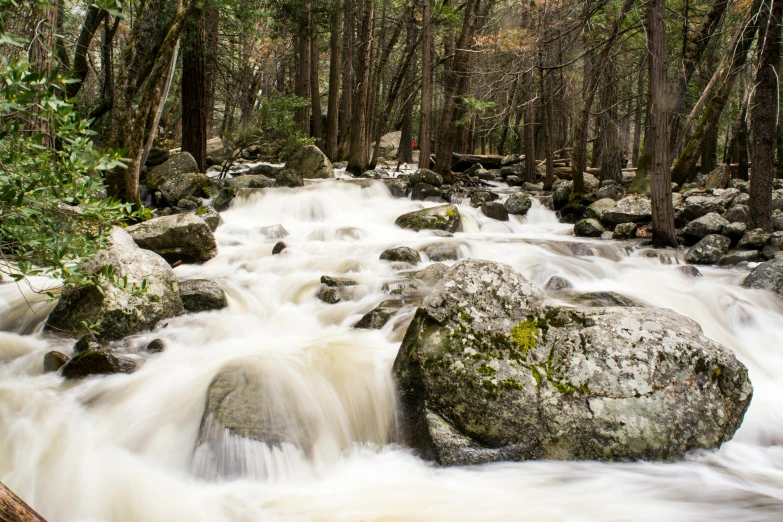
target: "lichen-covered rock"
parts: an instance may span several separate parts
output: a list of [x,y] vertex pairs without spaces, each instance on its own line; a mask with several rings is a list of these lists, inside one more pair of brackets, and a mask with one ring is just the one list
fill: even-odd
[[409,182],[412,187],[420,183],[425,183],[434,187],[439,187],[443,185],[443,180],[442,176],[426,168],[422,168],[413,173],[409,178]]
[[154,218],[126,229],[138,246],[155,252],[171,262],[179,261],[188,262],[202,262],[212,258],[217,254],[217,245],[211,229],[203,219],[194,215],[185,214]]
[[552,276],[547,282],[544,289],[548,291],[557,292],[573,288],[572,283],[565,278],[560,276]]
[[442,205],[408,213],[399,216],[395,222],[397,226],[417,231],[426,230],[441,230],[452,233],[463,230],[459,211],[455,205]]
[[763,248],[771,238],[772,234],[762,229],[759,228],[746,231],[740,240],[737,246],[741,249],[755,250],[759,250]]
[[404,246],[387,249],[381,253],[380,260],[395,262],[405,262],[414,265],[418,264],[421,260],[419,252],[412,248]]
[[183,152],[172,157],[162,164],[151,169],[147,174],[145,184],[150,191],[156,190],[160,187],[167,181],[175,178],[183,174],[199,172],[198,166],[192,155],[186,152]]
[[722,214],[725,209],[725,203],[719,198],[713,196],[699,195],[690,196],[685,199],[685,208],[683,214],[685,220],[690,221],[711,213],[715,213]]
[[173,174],[157,187],[157,192],[162,198],[162,203],[173,205],[177,205],[179,201],[188,196],[200,196],[204,194],[204,189],[211,184],[211,180],[204,174],[196,172],[186,172],[182,173]]
[[714,264],[720,261],[721,257],[728,251],[730,244],[730,239],[724,236],[716,234],[711,234],[703,238],[686,252],[685,259],[688,263],[697,264]]
[[650,200],[646,197],[642,195],[631,195],[619,200],[615,206],[607,210],[603,215],[601,219],[602,223],[614,226],[622,223],[633,222],[637,223],[652,221]]
[[508,197],[505,203],[505,207],[508,214],[517,215],[525,215],[532,206],[532,198],[527,194],[523,192],[517,192]]
[[482,214],[492,219],[503,221],[509,221],[509,215],[503,202],[499,201],[491,201],[481,204],[481,210]]
[[86,333],[82,322],[101,324],[98,340],[115,340],[150,329],[161,320],[183,314],[184,310],[178,291],[178,279],[166,261],[154,252],[140,249],[124,230],[116,229],[112,232],[110,248],[99,252],[84,264],[85,270],[98,274],[106,265],[112,268],[117,278],[127,282],[124,288],[120,288],[106,280],[102,293],[94,285],[67,290],[61,295],[57,305],[47,320],[47,328],[78,334]]
[[743,282],[743,286],[747,288],[764,289],[775,292],[783,297],[783,258],[777,257],[769,261],[762,263],[753,269]]
[[731,352],[703,336],[698,324],[669,310],[640,308],[544,309],[539,292],[509,266],[487,261],[468,260],[455,265],[420,306],[405,336],[393,368],[401,406],[404,440],[424,457],[446,465],[478,464],[492,461],[540,459],[575,460],[674,460],[695,449],[715,448],[732,437],[741,422],[753,392],[746,369]]
[[[323,152],[319,148],[314,145],[307,145],[300,148],[294,153],[285,165],[285,169],[290,169],[296,171],[303,178],[310,179],[314,178],[321,179],[334,178],[334,170],[332,164]],[[282,170],[278,175],[282,174]]]
[[724,219],[732,223],[740,223],[744,224],[747,223],[749,215],[749,207],[745,205],[736,205],[726,211],[723,215]]
[[354,328],[363,329],[381,329],[400,309],[404,304],[402,300],[388,300],[381,303],[376,307],[364,315],[354,326]]
[[588,206],[585,211],[585,217],[601,221],[605,213],[609,210],[613,209],[617,204],[615,200],[608,198],[603,198],[596,201]]
[[62,376],[68,379],[77,379],[87,377],[93,375],[100,375],[122,373],[131,373],[136,369],[136,365],[133,361],[119,358],[105,351],[90,351],[77,354],[68,361],[62,368]]
[[634,223],[623,223],[616,226],[612,236],[615,239],[621,240],[626,239],[631,239],[636,237],[638,226]]
[[213,281],[202,279],[193,279],[180,282],[179,293],[183,303],[185,310],[192,312],[198,312],[223,309],[227,307],[227,299],[224,291]]
[[195,214],[198,217],[202,219],[206,222],[210,229],[213,233],[223,221],[222,218],[215,208],[212,206],[206,205],[208,206],[201,206],[196,209]]
[[690,222],[683,228],[683,233],[687,241],[694,243],[709,235],[720,234],[724,226],[729,225],[728,221],[716,213],[712,212],[702,216]]
[[583,219],[577,222],[574,227],[574,234],[579,237],[600,237],[606,229],[595,219],[589,218],[587,219]]
[[625,189],[620,185],[616,182],[612,180],[605,180],[601,185],[596,194],[599,199],[607,199],[618,200],[625,196]]
[[705,190],[720,189],[724,189],[728,186],[731,176],[729,165],[725,164],[720,164],[706,176],[705,185]]

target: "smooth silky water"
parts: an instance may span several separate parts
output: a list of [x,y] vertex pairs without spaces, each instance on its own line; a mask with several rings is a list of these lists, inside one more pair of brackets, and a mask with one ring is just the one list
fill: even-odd
[[[179,278],[214,278],[227,293],[229,305],[226,310],[182,316],[159,324],[154,331],[114,343],[114,350],[139,362],[137,373],[66,382],[56,374],[42,374],[42,356],[52,348],[70,354],[72,342],[41,332],[41,322],[53,306],[38,294],[12,283],[0,285],[0,374],[0,479],[51,521],[173,522],[318,521],[464,521],[489,520],[584,521],[783,521],[783,303],[774,295],[739,287],[747,271],[703,268],[703,278],[688,278],[677,270],[677,255],[651,255],[626,243],[584,240],[595,256],[574,257],[572,226],[559,223],[553,212],[536,202],[526,217],[512,216],[509,222],[492,221],[464,203],[460,208],[465,231],[447,239],[400,229],[393,224],[400,214],[434,204],[392,198],[382,182],[336,180],[290,189],[257,190],[236,201],[218,230],[219,256],[204,264],[177,267]],[[743,424],[733,440],[715,452],[698,452],[677,463],[526,462],[443,469],[422,461],[396,442],[395,404],[391,366],[413,309],[407,308],[381,330],[357,330],[351,325],[384,299],[383,285],[400,277],[379,255],[385,248],[404,245],[416,248],[436,241],[459,241],[464,256],[507,262],[541,288],[552,275],[565,276],[580,291],[615,291],[649,306],[670,308],[696,320],[710,337],[731,348],[750,371],[755,393]],[[222,367],[241,364],[262,381],[275,411],[307,441],[306,447],[274,447],[233,437],[219,429],[208,430],[211,445],[197,443],[208,385]],[[352,300],[329,306],[314,297],[322,274],[351,277],[361,283]],[[154,338],[164,339],[168,348],[162,354],[147,355],[143,347]],[[287,248],[281,255],[271,256],[272,245],[283,236],[285,228]],[[52,283],[39,278],[31,282],[38,290]]]

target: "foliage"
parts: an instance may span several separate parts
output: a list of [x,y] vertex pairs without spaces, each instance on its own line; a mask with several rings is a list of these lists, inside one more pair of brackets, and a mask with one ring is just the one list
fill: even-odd
[[258,109],[260,125],[260,131],[264,138],[272,140],[281,140],[289,143],[310,144],[314,141],[300,132],[298,124],[295,119],[295,112],[299,109],[310,106],[309,100],[294,95],[278,96],[271,99],[260,99]]
[[[0,251],[5,267],[14,279],[20,280],[27,276],[42,274],[61,279],[66,286],[86,284],[93,276],[80,269],[79,262],[93,254],[104,245],[111,227],[125,220],[137,218],[129,206],[101,196],[106,194],[99,173],[124,165],[118,152],[102,153],[94,148],[87,122],[79,118],[73,105],[62,98],[61,93],[66,82],[57,71],[46,77],[35,71],[35,65],[23,61],[4,61],[0,62],[0,190]],[[32,133],[36,129],[45,128],[47,133]],[[44,145],[48,140],[53,140],[54,147]]]

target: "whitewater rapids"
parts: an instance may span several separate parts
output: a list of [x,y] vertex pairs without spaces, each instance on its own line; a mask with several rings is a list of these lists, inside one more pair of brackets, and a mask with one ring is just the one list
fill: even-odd
[[[216,233],[220,254],[206,264],[180,266],[175,270],[180,279],[213,278],[227,293],[229,308],[166,320],[152,331],[113,344],[115,351],[139,362],[138,372],[67,382],[56,374],[42,374],[42,356],[53,348],[70,355],[72,343],[41,332],[42,321],[53,306],[25,286],[0,284],[0,479],[51,522],[460,521],[783,521],[783,301],[771,294],[739,287],[747,270],[703,268],[704,278],[689,278],[677,270],[677,254],[639,249],[624,243],[573,238],[572,226],[559,223],[553,212],[536,202],[528,215],[498,223],[465,204],[459,205],[465,231],[447,239],[394,227],[397,215],[434,204],[392,198],[382,182],[333,180],[294,189],[257,190],[236,201]],[[707,336],[732,349],[749,370],[755,393],[741,429],[719,451],[695,453],[679,463],[525,462],[445,469],[423,462],[395,442],[395,401],[390,368],[414,308],[404,309],[380,331],[351,328],[362,315],[387,298],[382,286],[400,276],[377,256],[386,248],[405,245],[415,248],[438,241],[460,241],[463,256],[507,262],[541,288],[552,275],[566,276],[578,291],[615,291],[649,306],[670,308],[699,322]],[[222,441],[218,455],[196,446],[207,389],[214,376],[229,363],[258,369],[282,411],[306,412],[314,442],[310,452],[229,438]],[[329,306],[315,298],[320,275],[349,276],[361,285],[356,299]],[[154,338],[164,339],[168,348],[162,354],[147,354],[143,347]],[[570,245],[578,241],[592,247],[595,256],[574,257]],[[281,238],[289,246],[281,255],[271,256],[272,246]]]

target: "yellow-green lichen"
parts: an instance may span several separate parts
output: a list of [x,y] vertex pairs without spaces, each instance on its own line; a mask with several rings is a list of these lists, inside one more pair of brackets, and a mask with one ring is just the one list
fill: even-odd
[[535,321],[529,319],[525,321],[521,321],[511,329],[511,338],[524,356],[531,349],[536,347],[538,342],[539,329]]

